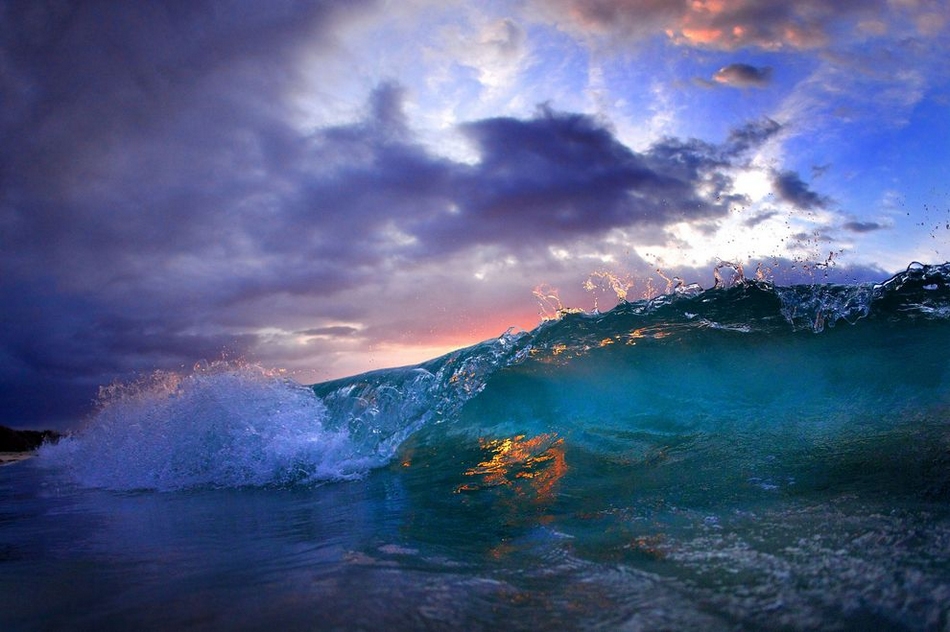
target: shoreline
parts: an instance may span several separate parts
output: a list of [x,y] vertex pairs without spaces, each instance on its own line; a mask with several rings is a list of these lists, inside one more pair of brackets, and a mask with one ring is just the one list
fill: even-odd
[[36,455],[36,451],[26,451],[24,452],[0,452],[0,466],[4,466],[9,465],[26,460],[35,456]]

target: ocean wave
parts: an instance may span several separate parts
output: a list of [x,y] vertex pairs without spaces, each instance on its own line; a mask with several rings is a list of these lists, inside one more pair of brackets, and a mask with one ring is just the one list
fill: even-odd
[[[356,478],[392,461],[408,438],[422,431],[432,442],[463,435],[490,442],[517,435],[571,437],[571,446],[623,455],[661,449],[664,440],[688,446],[695,433],[728,430],[732,441],[756,452],[756,434],[764,427],[807,428],[807,437],[948,403],[950,328],[950,265],[914,265],[882,283],[853,285],[819,284],[779,287],[765,281],[741,279],[706,290],[688,285],[651,300],[624,302],[606,313],[567,311],[529,332],[515,331],[414,366],[382,370],[305,387],[283,376],[254,367],[217,364],[200,367],[190,374],[158,373],[139,383],[105,389],[98,413],[76,434],[41,450],[39,462],[59,468],[81,485],[119,489],[161,489],[310,484]],[[790,434],[779,432],[780,442],[767,448],[781,451]]]

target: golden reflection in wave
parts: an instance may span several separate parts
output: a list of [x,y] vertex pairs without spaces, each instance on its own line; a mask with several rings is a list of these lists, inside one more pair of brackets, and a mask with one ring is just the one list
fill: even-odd
[[662,326],[656,326],[640,328],[634,330],[627,335],[627,344],[630,345],[636,344],[637,339],[662,339],[672,335],[672,331]]
[[623,548],[628,551],[656,560],[662,560],[667,558],[668,552],[664,532],[650,535],[639,535],[631,539]]
[[513,490],[518,498],[539,504],[545,504],[553,499],[555,486],[567,471],[563,441],[556,433],[544,433],[530,438],[523,435],[502,439],[479,439],[481,450],[490,453],[490,457],[465,471],[463,475],[478,478],[476,482],[461,485],[456,488],[456,493],[477,491],[482,489],[504,486]]
[[580,346],[572,347],[560,343],[547,348],[534,348],[529,351],[535,362],[551,365],[560,366],[566,366],[574,358],[584,355],[589,349]]

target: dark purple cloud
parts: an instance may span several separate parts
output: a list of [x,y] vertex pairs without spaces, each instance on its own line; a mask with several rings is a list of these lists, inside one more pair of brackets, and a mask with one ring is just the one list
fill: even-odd
[[767,86],[771,83],[772,75],[772,67],[756,67],[751,65],[740,63],[734,63],[721,68],[713,75],[712,80],[717,83],[723,85],[740,88],[753,87],[759,88]]
[[815,192],[803,181],[797,172],[787,170],[772,172],[772,185],[777,196],[797,208],[807,210],[822,208],[826,207],[832,200]]
[[[638,224],[661,226],[667,222],[721,216],[733,200],[726,194],[731,181],[720,173],[727,165],[720,148],[695,141],[663,140],[642,153],[636,153],[619,142],[611,132],[586,115],[558,113],[543,107],[534,119],[499,118],[465,124],[463,131],[474,141],[481,158],[475,166],[460,171],[452,181],[458,214],[431,219],[418,227],[420,235],[430,234],[441,239],[452,233],[462,237],[454,242],[458,247],[470,243],[499,243],[548,245],[585,235],[599,234],[616,227]],[[701,182],[712,182],[719,197],[696,193]]]
[[868,233],[883,229],[885,226],[877,222],[869,221],[850,221],[843,224],[842,227],[846,230],[857,233]]
[[753,228],[761,223],[778,215],[778,211],[774,210],[768,210],[756,214],[745,221],[744,224],[749,227]]
[[776,135],[781,129],[781,125],[772,119],[763,118],[732,129],[729,134],[726,146],[731,156],[738,157]]

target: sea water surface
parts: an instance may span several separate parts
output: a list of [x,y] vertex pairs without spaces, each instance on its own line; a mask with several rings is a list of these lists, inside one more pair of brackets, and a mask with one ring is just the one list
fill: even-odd
[[905,272],[876,284],[778,286],[755,280],[707,290],[687,285],[651,301],[624,303],[607,313],[567,313],[528,332],[514,332],[424,363],[305,387],[254,366],[208,365],[186,375],[159,373],[136,384],[113,387],[85,427],[28,461],[0,468],[0,630],[181,629],[185,630],[568,629],[671,630],[950,630],[950,265],[912,265]]

